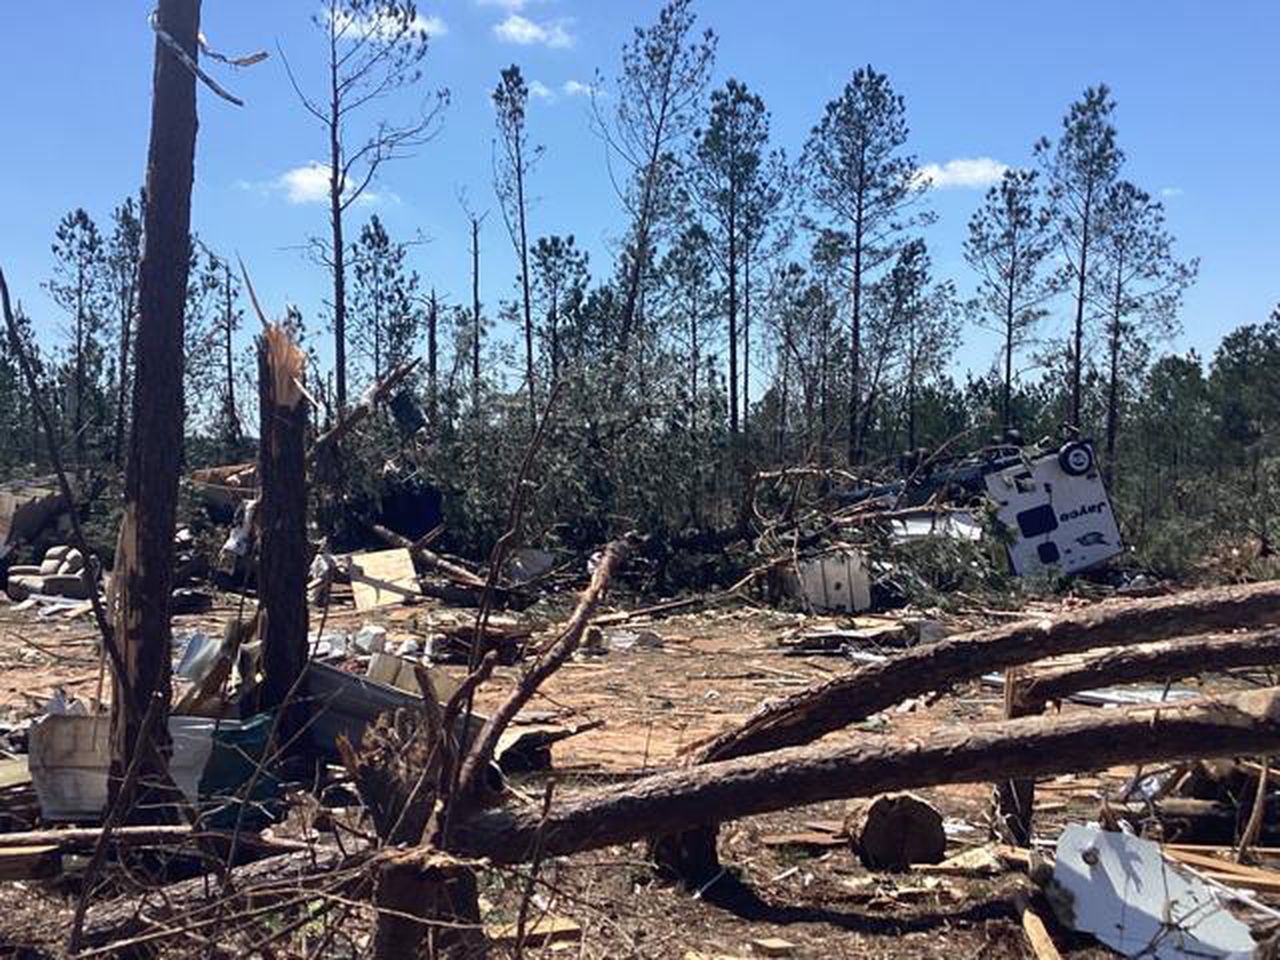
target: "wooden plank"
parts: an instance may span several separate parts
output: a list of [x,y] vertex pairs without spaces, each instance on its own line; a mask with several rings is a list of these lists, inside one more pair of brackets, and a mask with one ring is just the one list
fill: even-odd
[[1167,859],[1195,868],[1225,884],[1249,889],[1263,893],[1280,893],[1280,872],[1239,864],[1210,855],[1177,848],[1164,847],[1163,851]]
[[1019,895],[1016,902],[1020,912],[1024,934],[1037,960],[1062,960],[1061,954],[1057,949],[1041,917],[1036,913],[1025,896]]
[[361,612],[384,606],[398,604],[407,599],[421,596],[412,559],[408,550],[398,548],[351,556],[351,579],[356,609]]
[[57,876],[61,870],[61,857],[60,848],[56,845],[38,846],[0,847],[0,881],[10,881],[39,879]]
[[[537,918],[531,923],[527,924],[524,945],[531,948],[559,942],[579,942],[582,938],[582,929],[579,924],[570,918],[546,915]],[[486,934],[491,944],[503,947],[513,947],[517,939],[517,925],[513,923],[486,929]]]

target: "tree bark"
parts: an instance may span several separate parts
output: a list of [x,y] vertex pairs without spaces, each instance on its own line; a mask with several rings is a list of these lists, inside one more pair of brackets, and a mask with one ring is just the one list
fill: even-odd
[[439,428],[438,337],[438,303],[434,289],[431,294],[428,316],[427,365],[428,369],[428,402],[429,420],[433,435]]
[[339,54],[336,35],[339,25],[335,20],[329,23],[329,90],[330,94],[329,115],[329,159],[330,163],[329,196],[331,226],[335,385],[335,403],[337,420],[341,422],[347,402],[345,269],[344,210],[343,195],[346,184],[342,163],[341,121],[342,109],[339,73]]
[[305,438],[308,411],[301,388],[306,359],[283,326],[271,325],[258,340],[260,427],[259,463],[260,501],[257,515],[261,521],[258,597],[263,616],[263,681],[259,707],[272,710],[290,704],[279,728],[282,741],[287,742],[305,723],[305,700],[296,689],[305,667],[308,618],[306,591],[309,557],[306,529],[307,492]]
[[883,795],[859,804],[845,820],[846,831],[854,850],[865,867],[870,870],[904,871],[914,864],[942,862],[947,842],[942,815],[928,801],[909,793]]
[[[1273,581],[1249,586],[1206,589],[1152,600],[1114,601],[1038,621],[1026,621],[956,636],[932,645],[914,648],[882,663],[869,665],[763,707],[738,727],[710,740],[694,754],[694,763],[705,763],[807,743],[917,695],[978,677],[986,672],[1098,647],[1171,637],[1197,630],[1267,625],[1280,618],[1280,582]],[[659,857],[664,849],[704,851],[714,841],[687,839],[676,843],[656,842],[653,853]],[[659,862],[664,871],[684,876],[689,869],[700,875],[706,863]],[[715,834],[714,818],[697,829]]]
[[[166,781],[167,714],[171,695],[171,641],[170,608],[174,566],[174,535],[182,434],[184,312],[189,265],[191,197],[197,127],[195,77],[157,37],[144,219],[145,243],[139,281],[139,309],[132,422],[147,427],[131,431],[125,477],[125,502],[112,583],[116,616],[115,643],[123,658],[126,676],[113,678],[111,792],[118,790],[122,774],[137,750],[140,726],[149,704],[159,694],[162,704],[156,726],[159,749],[147,749],[139,782]],[[200,0],[160,0],[156,23],[194,59],[197,55]]]
[[930,645],[913,648],[885,662],[869,665],[765,706],[737,728],[711,740],[695,754],[699,762],[726,759],[809,742],[919,694],[977,678],[988,671],[1096,648],[1172,638],[1203,630],[1266,626],[1280,620],[1280,580],[1260,584],[1202,589],[1154,599],[1110,601],[1042,620],[1029,620],[959,635]]
[[472,216],[471,222],[472,246],[471,250],[472,258],[473,340],[472,345],[472,411],[474,416],[478,416],[480,407],[480,369],[482,329],[480,291],[480,258],[479,235],[480,220]]
[[1084,312],[1085,312],[1089,242],[1091,220],[1092,186],[1090,186],[1085,198],[1081,227],[1082,233],[1077,269],[1076,311],[1074,321],[1074,341],[1072,371],[1071,416],[1070,424],[1078,429],[1081,425]]
[[728,345],[730,434],[738,434],[738,375],[738,333],[737,256],[736,197],[731,189],[729,202],[727,267],[728,275]]
[[1280,662],[1280,630],[1231,634],[1213,634],[1139,645],[1131,648],[1108,651],[1083,663],[1025,673],[1014,686],[1013,700],[1024,713],[1039,713],[1050,701],[1059,701],[1079,692],[1117,684],[1175,680],[1200,674],[1207,670],[1222,671],[1233,668],[1270,666]]
[[1005,776],[1039,776],[1125,764],[1232,755],[1275,753],[1280,745],[1280,687],[1229,697],[1119,711],[1092,711],[1064,717],[1036,717],[935,731],[929,738],[888,738],[845,748],[816,746],[787,749],[655,775],[625,786],[590,791],[558,805],[544,818],[539,810],[506,808],[483,811],[458,822],[451,837],[454,854],[489,858],[496,863],[522,862],[529,857],[541,828],[544,856],[561,856],[681,830],[690,824],[728,820],[820,802],[953,783],[982,782]]

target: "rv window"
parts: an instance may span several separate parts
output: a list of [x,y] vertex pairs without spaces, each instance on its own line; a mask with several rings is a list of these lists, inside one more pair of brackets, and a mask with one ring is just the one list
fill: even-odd
[[1056,544],[1050,540],[1039,545],[1037,549],[1038,557],[1043,564],[1050,565],[1058,562],[1060,558],[1060,553]]
[[1044,504],[1019,513],[1016,518],[1022,535],[1027,538],[1037,537],[1051,532],[1059,527],[1052,505]]

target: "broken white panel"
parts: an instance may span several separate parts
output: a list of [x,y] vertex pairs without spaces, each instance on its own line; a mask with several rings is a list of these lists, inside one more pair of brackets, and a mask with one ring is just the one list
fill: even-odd
[[931,536],[945,536],[960,540],[979,541],[982,536],[982,528],[971,512],[964,511],[939,512],[926,510],[919,513],[906,516],[891,522],[891,530],[896,541],[903,541]]
[[1055,854],[1054,881],[1071,897],[1070,924],[1075,930],[1091,934],[1126,957],[1149,957],[1164,960],[1189,957],[1243,960],[1253,956],[1255,943],[1248,926],[1228,911],[1224,894],[1163,860],[1158,844],[1122,833],[1104,831],[1094,826],[1074,824],[1067,827],[1059,838]]
[[[97,820],[102,814],[108,801],[108,777],[110,762],[110,716],[67,713],[49,713],[31,725],[29,736],[29,767],[43,818],[52,821]],[[168,772],[189,803],[198,802],[198,785],[213,748],[213,731],[219,722],[225,727],[233,726],[236,722],[172,715],[167,721],[173,749]]]
[[546,574],[555,567],[556,557],[552,552],[533,548],[518,548],[512,551],[506,565],[506,576],[513,584],[522,585]]
[[801,594],[815,610],[859,612],[871,607],[870,578],[863,555],[855,551],[843,551],[803,561],[798,564]]

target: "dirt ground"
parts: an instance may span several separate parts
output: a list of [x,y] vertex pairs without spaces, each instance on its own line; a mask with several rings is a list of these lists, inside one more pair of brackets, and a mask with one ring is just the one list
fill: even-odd
[[[720,834],[721,859],[731,870],[697,895],[654,881],[640,844],[559,859],[544,866],[533,902],[535,909],[575,920],[584,929],[581,943],[563,943],[526,952],[531,956],[725,958],[761,956],[760,938],[778,938],[790,944],[789,957],[1033,958],[1012,901],[1017,891],[1030,887],[1018,872],[987,878],[868,874],[844,845],[818,849],[776,844],[774,836],[843,821],[845,804],[830,803],[727,823]],[[573,661],[551,679],[525,716],[536,722],[604,720],[604,726],[558,744],[553,752],[559,792],[669,767],[683,748],[744,718],[760,704],[851,668],[851,662],[838,655],[788,656],[778,640],[807,621],[798,614],[742,608],[674,616],[619,628],[656,633],[662,646],[614,651]],[[93,698],[99,673],[89,618],[66,622],[0,606],[0,717],[12,723],[34,715],[58,687],[79,698]],[[0,955],[57,954],[74,904],[64,884],[0,883]],[[1003,714],[1001,691],[972,685],[929,703],[907,704],[831,736],[838,742],[891,735],[925,737],[940,725],[998,719]],[[1101,793],[1121,785],[1132,771],[1115,770],[1042,783],[1036,824],[1051,838],[1062,822],[1094,816]],[[949,855],[985,841],[989,786],[975,783],[922,792],[947,816]],[[342,607],[329,612],[325,630],[354,630],[367,621],[387,625],[390,647],[406,637],[426,635],[440,622],[474,615],[425,603],[363,615]],[[511,921],[526,882],[521,876],[488,871],[481,897],[487,923]],[[204,616],[176,618],[175,632],[198,628],[220,635],[222,623],[237,614],[230,597]],[[1080,958],[1110,956],[1094,942],[1062,931],[1049,922],[1065,954]],[[477,709],[489,709],[508,693],[519,668],[505,667],[483,691]],[[365,923],[351,914],[330,956],[360,952]],[[542,795],[542,774],[514,782],[530,799]],[[572,598],[560,598],[549,609],[532,612],[550,626]],[[951,630],[976,625],[982,618],[949,621]],[[444,666],[444,674],[460,678],[463,667]]]

